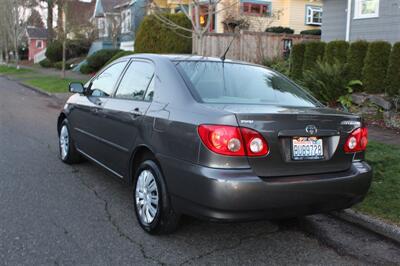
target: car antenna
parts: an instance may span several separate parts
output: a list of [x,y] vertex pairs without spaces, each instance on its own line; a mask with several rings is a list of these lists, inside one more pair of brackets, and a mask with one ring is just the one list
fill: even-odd
[[222,60],[223,64],[226,58],[226,56],[233,42],[236,37],[237,33],[236,35],[236,32],[235,32],[228,46],[223,54],[220,58]]

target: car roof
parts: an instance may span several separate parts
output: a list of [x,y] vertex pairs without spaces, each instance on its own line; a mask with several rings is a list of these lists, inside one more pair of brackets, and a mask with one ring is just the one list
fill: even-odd
[[[133,58],[162,59],[166,59],[170,61],[205,61],[218,62],[222,62],[222,59],[217,57],[209,57],[196,55],[186,54],[160,54],[144,53],[140,53],[138,54],[130,55],[123,58]],[[230,63],[250,64],[250,63],[242,61],[236,60],[226,59],[225,62]]]

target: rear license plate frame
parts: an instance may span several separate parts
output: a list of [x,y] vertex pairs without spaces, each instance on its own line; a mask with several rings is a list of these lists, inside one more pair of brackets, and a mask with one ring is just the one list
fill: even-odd
[[[293,161],[313,161],[322,160],[325,158],[324,155],[324,149],[323,140],[322,138],[314,137],[293,137],[291,140],[290,150],[291,152],[291,157]],[[311,145],[308,149],[306,145]],[[301,148],[298,146],[302,146],[306,148]],[[304,143],[309,141],[309,144]],[[298,149],[302,149],[301,151]],[[297,145],[297,147],[294,146]]]

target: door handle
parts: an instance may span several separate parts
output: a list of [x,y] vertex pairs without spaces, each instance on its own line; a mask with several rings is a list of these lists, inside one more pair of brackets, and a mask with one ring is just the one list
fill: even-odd
[[130,111],[130,114],[135,118],[142,115],[143,114],[140,110],[139,108],[135,108],[134,110]]

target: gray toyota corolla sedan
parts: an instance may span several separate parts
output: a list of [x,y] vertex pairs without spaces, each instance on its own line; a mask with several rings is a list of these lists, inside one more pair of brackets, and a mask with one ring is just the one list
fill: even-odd
[[61,160],[69,164],[78,162],[86,158],[98,164],[133,186],[132,196],[138,221],[145,231],[156,234],[171,232],[177,227],[180,215],[184,214],[213,220],[230,221],[292,217],[347,208],[362,200],[368,191],[372,176],[371,167],[363,160],[367,142],[367,130],[359,116],[327,108],[290,80],[280,74],[260,66],[241,62],[192,56],[138,54],[117,60],[103,69],[85,85],[78,83],[70,83],[70,91],[76,93],[66,103],[58,119],[58,128]]

